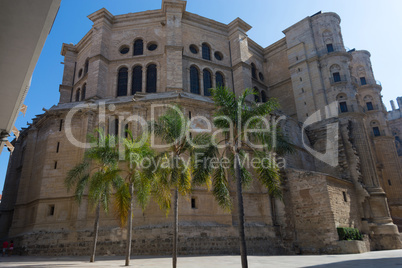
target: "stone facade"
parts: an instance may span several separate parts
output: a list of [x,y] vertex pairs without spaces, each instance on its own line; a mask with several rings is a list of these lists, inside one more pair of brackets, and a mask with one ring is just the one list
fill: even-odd
[[[392,110],[388,112],[387,118],[388,120],[388,125],[395,140],[396,149],[399,160],[400,168],[402,168],[402,96],[397,98],[398,109],[396,109],[394,101],[391,101]],[[399,230],[402,231],[402,202],[401,195],[402,197],[402,192],[401,188],[397,188],[393,186],[391,181],[384,181],[384,184],[393,189],[393,199],[389,200],[391,212],[394,222],[398,224]],[[392,143],[392,140],[387,142]]]
[[[103,9],[88,16],[94,25],[77,45],[63,44],[64,70],[59,103],[35,119],[14,143],[15,150],[10,159],[0,211],[0,237],[14,237],[22,252],[30,254],[87,254],[91,236],[94,214],[86,199],[78,206],[72,193],[65,190],[64,181],[67,171],[82,159],[85,149],[78,147],[96,127],[103,127],[106,131],[123,135],[126,126],[136,135],[141,134],[141,124],[126,120],[133,114],[148,120],[164,111],[151,108],[157,104],[179,104],[185,115],[212,117],[213,104],[208,94],[208,88],[223,84],[239,94],[246,88],[253,88],[259,93],[253,101],[264,101],[268,98],[276,98],[281,106],[277,114],[286,116],[281,122],[283,131],[298,149],[295,153],[285,157],[286,167],[283,171],[284,200],[272,199],[264,188],[256,182],[244,191],[247,246],[251,254],[334,253],[360,252],[371,249],[390,249],[401,248],[398,231],[392,220],[400,217],[401,166],[394,140],[392,129],[401,129],[401,120],[390,121],[381,100],[381,86],[375,81],[367,51],[346,51],[343,45],[339,16],[334,13],[320,13],[306,18],[285,30],[283,39],[265,48],[261,47],[247,36],[250,25],[238,18],[227,25],[185,11],[186,1],[162,0],[162,9],[116,16]],[[179,199],[180,241],[180,254],[238,254],[236,209],[230,213],[222,210],[207,189],[201,187],[194,190],[191,197]],[[146,210],[135,208],[133,254],[170,254],[172,214],[167,217],[152,200]],[[123,254],[126,230],[118,227],[113,213],[101,216],[101,227],[99,253],[104,254]],[[338,242],[336,227],[355,227],[366,235],[363,243]],[[310,155],[311,149],[323,155],[331,154],[338,160],[335,166]]]

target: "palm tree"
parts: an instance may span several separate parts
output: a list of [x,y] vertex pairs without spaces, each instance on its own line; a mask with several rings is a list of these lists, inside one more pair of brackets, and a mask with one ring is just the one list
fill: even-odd
[[82,161],[69,171],[65,179],[65,184],[68,191],[75,186],[75,197],[80,205],[81,202],[87,188],[89,204],[96,207],[96,212],[94,226],[94,236],[92,253],[90,258],[90,262],[94,262],[95,258],[96,247],[98,236],[100,211],[101,207],[107,213],[109,209],[109,205],[113,189],[118,189],[123,182],[119,175],[118,162],[118,153],[115,144],[115,137],[110,135],[105,135],[101,130],[97,129],[94,135],[88,136],[91,143],[91,148],[86,151]]
[[117,215],[121,226],[128,225],[125,266],[129,266],[130,261],[132,238],[133,213],[134,193],[136,193],[137,200],[143,211],[148,203],[150,197],[152,181],[153,180],[152,165],[148,168],[142,168],[141,164],[146,159],[151,160],[154,156],[154,152],[150,147],[149,142],[143,142],[139,139],[134,140],[131,132],[128,132],[128,137],[123,140],[125,148],[125,162],[127,165],[126,169],[121,172],[125,173],[124,178],[125,181],[117,191],[115,195],[115,200]]
[[171,190],[174,190],[173,206],[174,210],[173,255],[173,268],[176,268],[177,264],[178,228],[178,199],[180,194],[184,196],[191,192],[191,169],[186,160],[191,159],[191,154],[192,148],[185,134],[188,129],[188,120],[184,118],[178,107],[168,108],[164,115],[159,117],[157,121],[150,122],[150,127],[153,133],[160,138],[162,142],[169,144],[169,148],[165,151],[159,153],[156,157],[156,162],[159,163],[156,170],[153,190],[155,198],[162,209],[170,210],[171,205]]
[[[216,107],[214,118],[214,125],[223,132],[224,136],[223,140],[197,150],[198,155],[207,161],[211,161],[214,157],[219,157],[219,163],[223,163],[222,159],[227,156],[230,164],[226,167],[221,164],[216,166],[200,161],[193,162],[193,184],[213,184],[213,193],[219,205],[225,209],[230,210],[231,206],[230,192],[228,178],[228,170],[235,178],[236,184],[238,215],[238,229],[240,241],[240,248],[242,268],[248,267],[244,225],[244,211],[242,191],[244,185],[250,183],[253,177],[243,162],[250,152],[256,161],[252,167],[253,171],[258,179],[267,189],[271,196],[281,198],[279,169],[275,160],[275,154],[285,154],[293,151],[293,147],[280,132],[279,128],[273,125],[267,126],[265,119],[279,106],[274,100],[258,104],[246,101],[247,96],[256,94],[247,88],[237,99],[234,93],[225,88],[211,89],[212,96]],[[216,146],[223,142],[227,145],[221,153]],[[264,149],[257,149],[251,142],[252,141],[260,145]],[[263,131],[257,132],[247,132],[251,129]]]

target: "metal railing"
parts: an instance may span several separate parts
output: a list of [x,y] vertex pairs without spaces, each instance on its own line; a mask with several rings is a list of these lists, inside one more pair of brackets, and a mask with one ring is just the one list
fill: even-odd
[[330,54],[336,52],[347,52],[348,50],[348,49],[340,45],[332,45],[333,50],[331,51],[329,51],[327,47],[326,47],[322,49],[317,51],[318,55],[318,56],[322,56],[328,54]]
[[347,81],[346,75],[341,75],[335,79],[333,78],[335,77],[331,77],[329,78],[331,86],[333,84],[344,82],[348,82]]
[[352,76],[351,78],[352,82],[353,83],[359,86],[372,85],[376,85],[374,84],[381,86],[382,86],[380,81],[378,80],[370,79],[366,78],[365,82],[367,83],[364,84],[363,85],[361,80],[357,78]]
[[352,112],[364,112],[364,108],[358,105],[352,104],[346,104],[343,108],[343,110],[342,110],[340,105],[338,105],[338,110],[339,114],[343,113]]
[[367,108],[367,104],[364,108],[363,106],[363,112],[374,111],[379,111],[380,109],[379,105],[378,104],[376,104],[372,106],[373,109],[368,110],[370,109]]

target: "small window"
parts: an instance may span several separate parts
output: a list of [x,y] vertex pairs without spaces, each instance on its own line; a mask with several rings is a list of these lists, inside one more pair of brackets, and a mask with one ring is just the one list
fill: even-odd
[[360,77],[360,81],[361,85],[366,85],[367,83],[366,82],[366,78],[364,77]]
[[78,78],[82,78],[81,77],[83,73],[83,69],[81,68],[78,73]]
[[209,45],[205,43],[203,43],[202,46],[202,58],[206,60],[211,60],[211,54]]
[[58,164],[56,160],[54,163],[54,169],[57,169],[57,164]]
[[299,79],[301,81],[303,81],[301,76]]
[[157,90],[157,68],[155,64],[152,64],[147,67],[147,75],[146,88],[146,92],[149,93],[155,93]]
[[390,180],[388,180],[388,185],[391,186],[392,184]]
[[339,103],[340,107],[341,113],[349,112],[348,111],[347,103],[345,102],[341,102]]
[[149,44],[147,48],[148,48],[149,51],[153,51],[157,49],[157,47],[158,47],[156,43],[153,43]]
[[303,87],[302,89],[301,87],[301,92],[304,93],[305,92]]
[[56,153],[60,152],[59,151],[60,146],[60,142],[57,143]]
[[128,46],[124,46],[122,47],[121,47],[119,51],[120,51],[121,54],[127,54],[129,51],[130,50]]
[[217,72],[216,75],[216,87],[223,87],[225,86],[224,81],[224,76],[219,72]]
[[339,72],[335,72],[334,74],[333,72],[333,78],[334,82],[340,82],[341,81],[341,77]]
[[143,55],[143,40],[141,39],[139,39],[134,42],[134,49],[133,54],[134,56],[139,55]]
[[262,73],[260,71],[259,74],[259,79],[262,81],[264,81],[264,77]]
[[333,45],[332,44],[328,44],[326,45],[327,49],[327,52],[330,53],[334,51]]
[[192,116],[191,112],[190,110],[188,113],[188,114],[190,121]]
[[124,67],[120,69],[118,73],[118,79],[117,92],[117,96],[127,96],[128,77],[128,68]]
[[59,131],[62,131],[63,124],[63,120],[61,118],[59,126]]
[[223,58],[223,54],[220,52],[215,52],[214,55],[217,60],[221,61]]
[[366,103],[367,109],[368,111],[373,110],[373,106],[372,102],[368,102]]
[[53,216],[55,211],[55,205],[49,205],[48,214],[48,216]]
[[191,44],[189,48],[190,50],[193,54],[197,54],[198,53],[198,49],[196,45],[192,44],[192,46]]
[[296,57],[296,61],[300,60],[299,59],[297,55]]
[[379,127],[373,127],[373,132],[375,137],[380,136],[381,136],[380,132]]
[[254,63],[251,63],[251,70],[252,78],[257,79],[257,74],[256,67]]
[[343,196],[344,202],[347,202],[347,196],[345,191],[341,192],[343,193]]
[[193,209],[197,209],[196,199],[195,198],[191,198],[191,208]]
[[199,73],[198,69],[194,66],[191,66],[190,69],[190,92],[196,94],[200,94],[200,88],[199,77]]
[[211,72],[205,69],[203,71],[203,77],[204,95],[207,96],[211,96],[210,88],[212,88],[212,76]]

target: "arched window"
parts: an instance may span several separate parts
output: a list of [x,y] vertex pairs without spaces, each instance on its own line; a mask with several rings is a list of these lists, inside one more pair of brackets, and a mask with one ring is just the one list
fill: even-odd
[[204,69],[203,72],[203,77],[204,95],[207,96],[211,96],[210,88],[212,88],[212,75],[210,71],[206,69]]
[[339,103],[339,108],[341,113],[343,113],[348,112],[347,99],[347,98],[346,94],[342,93],[341,93],[337,95],[336,99]]
[[128,77],[128,68],[124,67],[120,69],[118,73],[118,79],[117,92],[117,96],[125,96],[127,95]]
[[190,69],[190,92],[196,94],[200,94],[200,90],[199,75],[198,69],[194,66],[191,66]]
[[255,96],[254,94],[254,98],[256,103],[260,102],[259,91],[257,87],[254,87],[253,89],[256,94]]
[[225,86],[224,81],[224,75],[223,77],[222,73],[218,72],[216,74],[216,87],[223,87]]
[[146,92],[150,93],[154,93],[156,92],[157,84],[157,69],[155,64],[152,64],[147,67],[147,75],[146,88]]
[[266,94],[264,90],[262,90],[261,93],[261,98],[263,103],[266,103],[267,102],[267,98]]
[[202,46],[202,58],[206,60],[211,60],[211,54],[209,45],[205,43],[203,43]]
[[88,73],[89,65],[89,59],[86,59],[84,66],[84,75]]
[[78,101],[76,102],[80,101],[80,96],[81,92],[80,94],[81,90],[79,89],[77,89],[75,96],[75,101]]
[[81,99],[81,100],[85,100],[86,94],[86,84],[84,84],[82,88]]
[[141,92],[142,90],[142,68],[141,66],[137,66],[133,68],[132,79],[132,95],[133,95],[137,92]]
[[139,55],[143,55],[143,40],[141,39],[137,39],[134,43],[134,47],[133,54],[134,56]]
[[257,74],[256,67],[254,63],[251,63],[251,70],[252,78],[257,79]]

